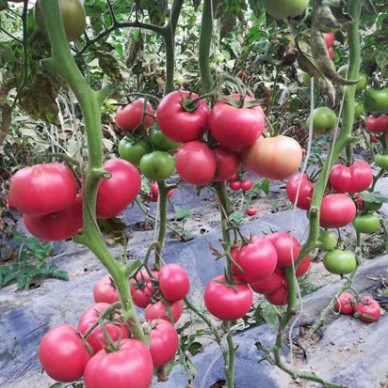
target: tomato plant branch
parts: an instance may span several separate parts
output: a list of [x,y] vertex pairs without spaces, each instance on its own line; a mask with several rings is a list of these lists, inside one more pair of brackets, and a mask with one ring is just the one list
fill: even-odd
[[159,191],[159,197],[158,195],[159,205],[159,230],[157,240],[159,244],[155,248],[155,265],[156,269],[160,269],[161,265],[161,253],[163,246],[166,232],[167,216],[167,205],[168,193],[169,189],[166,185],[164,181],[158,181],[157,183]]

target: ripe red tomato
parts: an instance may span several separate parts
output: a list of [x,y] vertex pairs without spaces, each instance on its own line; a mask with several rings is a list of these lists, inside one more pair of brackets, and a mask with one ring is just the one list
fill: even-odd
[[352,315],[354,312],[354,306],[356,302],[354,296],[346,292],[343,292],[338,298],[334,306],[334,309],[341,314],[348,315]]
[[243,269],[244,273],[243,273],[232,263],[232,268],[233,272],[238,279],[244,282],[250,283],[251,282],[256,282],[264,279],[273,274],[278,263],[278,256],[275,248],[273,244],[264,238],[257,238],[256,240],[233,252],[233,260]]
[[269,302],[274,305],[279,306],[286,305],[288,302],[288,288],[286,284],[283,284],[280,288],[275,291],[271,293],[268,293],[264,295],[268,302]]
[[78,195],[73,203],[67,208],[61,211],[54,213],[38,217],[32,217],[27,215],[23,215],[23,221],[28,231],[35,237],[44,241],[59,241],[69,239],[74,235],[82,228],[83,224],[82,199],[81,195]]
[[229,186],[233,191],[237,191],[241,189],[241,182],[236,180],[234,180],[229,182]]
[[323,197],[320,210],[320,223],[321,227],[326,228],[338,228],[343,227],[347,225],[352,222],[356,214],[356,207],[354,203],[351,198],[344,194],[330,194]]
[[[166,305],[163,301],[159,301],[152,304],[147,305],[145,309],[145,318],[147,321],[151,321],[155,320],[162,319],[166,320],[170,322],[171,320],[169,314],[168,309]],[[172,318],[173,324],[177,322],[181,316],[183,311],[183,301],[179,300],[170,304],[171,314],[172,314]]]
[[308,174],[297,174],[292,177],[287,184],[286,189],[286,193],[288,198],[292,204],[295,204],[298,191],[298,187],[300,186],[298,197],[298,200],[296,206],[301,209],[308,210],[310,209],[311,199],[313,195],[314,184],[309,180]]
[[[209,114],[208,106],[204,100],[199,101],[197,109],[191,112],[186,110],[184,107],[185,100],[190,96],[190,92],[186,91],[175,91],[168,94],[161,100],[156,113],[158,125],[163,134],[175,142],[190,142],[200,138],[208,126]],[[195,99],[199,97],[196,93],[191,93],[191,99]]]
[[177,332],[173,325],[169,322],[165,320],[152,321],[151,323],[156,326],[152,329],[150,337],[150,350],[153,362],[154,367],[157,368],[161,367],[166,364],[173,359],[178,349],[179,344],[179,340]]
[[[130,291],[133,301],[135,305],[142,308],[146,308],[152,301],[152,299],[157,293],[153,285],[150,277],[145,269],[143,269],[137,273],[135,278],[130,279]],[[154,278],[158,279],[159,274],[158,271],[152,270],[152,274]]]
[[217,167],[216,168],[216,173],[212,180],[219,182],[225,181],[233,177],[236,173],[239,167],[240,163],[239,158],[239,154],[232,150],[222,146],[218,146],[212,150],[215,154]]
[[154,110],[151,104],[148,101],[145,109],[148,114],[144,115],[144,119],[143,121],[144,99],[140,98],[132,102],[125,106],[120,106],[116,112],[115,120],[117,128],[121,130],[133,131],[141,127],[142,123],[146,127],[151,127],[154,121],[153,116],[154,114]]
[[284,267],[292,265],[292,263],[296,261],[299,255],[300,249],[300,245],[298,241],[295,237],[288,233],[284,232],[277,232],[272,234],[264,236],[264,239],[272,243],[277,253],[278,260],[276,265],[279,267]]
[[205,144],[198,141],[192,141],[179,148],[176,154],[175,163],[177,172],[184,181],[194,185],[204,185],[212,180],[216,173],[217,163],[215,153]]
[[382,310],[378,302],[372,298],[368,296],[361,296],[360,301],[357,302],[354,307],[354,317],[366,323],[371,323],[377,321],[380,317],[382,313]]
[[328,49],[334,45],[335,38],[335,34],[333,32],[330,32],[326,33],[322,33],[322,34],[324,38],[327,49]]
[[225,280],[225,276],[217,276],[209,281],[205,288],[204,295],[204,299],[206,307],[211,314],[217,318],[226,321],[236,320],[245,316],[249,311],[252,305],[253,295],[248,285],[239,283],[238,279],[233,279],[234,284],[233,286],[223,283]]
[[34,217],[38,217],[62,211],[72,205],[76,198],[77,188],[77,182],[72,172],[66,165],[54,161],[53,163],[39,164],[23,168],[16,172],[11,179],[9,197],[13,207],[17,208],[23,214]]
[[278,269],[276,269],[275,272],[265,279],[257,282],[252,282],[249,284],[252,290],[258,293],[267,294],[271,293],[276,291],[284,285],[288,284],[287,283],[286,279],[283,273]]
[[249,191],[253,186],[253,181],[249,178],[245,178],[241,183],[241,189],[244,191]]
[[109,274],[99,280],[95,285],[93,289],[93,295],[95,303],[105,303],[112,304],[119,301],[119,297],[117,289],[112,279]]
[[134,339],[123,339],[119,345],[119,350],[112,352],[103,349],[96,354],[89,362],[85,370],[84,377],[85,388],[117,388],[121,387],[130,388],[150,388],[153,375],[153,363],[150,351],[146,345],[138,340]]
[[246,213],[248,216],[252,216],[256,215],[257,211],[257,209],[253,207],[250,207],[246,209]]
[[253,174],[271,179],[284,179],[295,173],[298,169],[302,160],[302,149],[298,142],[291,138],[283,135],[270,138],[260,138],[251,146],[242,150],[241,151],[241,161],[244,167]]
[[335,58],[335,52],[333,47],[329,47],[331,48],[328,48],[328,53],[329,57],[333,62]]
[[97,199],[96,212],[97,218],[101,218],[103,219],[115,217],[126,209],[129,204],[133,201],[139,193],[141,188],[141,179],[140,174],[136,167],[130,163],[122,159],[114,159],[108,161],[103,164],[103,169],[110,173],[113,176],[109,179],[102,179],[99,184],[97,192]]
[[[211,132],[213,136],[221,145],[235,150],[251,146],[264,131],[265,123],[265,115],[260,105],[249,107],[240,107],[234,106],[223,100],[219,100],[214,106],[210,113],[209,126]],[[234,94],[228,97],[236,100],[236,104],[240,98],[239,94]],[[252,102],[254,98],[247,96],[244,101]]]
[[165,299],[171,302],[175,302],[182,299],[186,297],[190,289],[190,282],[189,277],[185,269],[180,266],[176,264],[168,264],[159,269],[159,287]]
[[306,274],[309,270],[311,266],[311,258],[310,256],[306,256],[300,263],[297,267],[295,273],[296,277],[300,277]]
[[388,115],[383,114],[377,117],[372,116],[374,115],[369,115],[366,122],[366,129],[371,132],[374,133],[381,133],[388,132]]
[[[97,322],[99,317],[111,304],[105,303],[96,303],[85,311],[80,318],[77,327],[80,334],[85,335],[88,330]],[[106,330],[110,336],[113,341],[123,338],[128,338],[129,334],[128,326],[124,323],[119,324],[111,322],[104,324]],[[108,345],[104,337],[101,327],[97,326],[88,336],[86,340],[90,345],[96,353],[104,347]],[[118,315],[114,318],[117,319]]]
[[373,172],[371,168],[368,163],[362,160],[356,160],[352,165],[346,166],[342,164],[338,164],[334,165],[331,171],[329,178],[329,182],[334,189],[339,192],[344,193],[350,192],[351,193],[361,192],[369,188],[373,181]]
[[43,337],[40,343],[38,353],[39,359],[45,372],[52,378],[60,382],[71,382],[79,379],[83,376],[84,370],[91,356],[84,343],[74,327],[63,324],[50,329]]

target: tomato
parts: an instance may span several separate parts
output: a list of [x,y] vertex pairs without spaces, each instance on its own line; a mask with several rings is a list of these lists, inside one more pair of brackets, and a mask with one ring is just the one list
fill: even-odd
[[321,231],[319,235],[319,248],[325,251],[329,251],[333,249],[337,246],[338,240],[338,236],[335,232],[329,231]]
[[365,106],[368,111],[374,113],[388,113],[388,88],[383,88],[385,89],[377,90],[369,90],[366,92],[365,99]]
[[[153,125],[154,120],[152,116],[154,115],[154,110],[151,104],[147,100],[146,107],[144,108],[144,99],[140,98],[130,103],[125,106],[120,106],[116,112],[115,119],[117,128],[120,130],[133,131],[142,127],[142,125],[145,127],[149,127]],[[144,109],[146,113],[143,120],[143,113]]]
[[199,97],[197,94],[186,91],[175,91],[166,95],[161,101],[157,109],[156,115],[158,125],[163,134],[175,142],[190,142],[199,139],[205,131],[207,129],[209,117],[209,112],[207,104],[203,99],[198,102],[198,106],[193,112],[187,111],[184,106],[188,99],[195,99]]
[[278,263],[278,256],[274,245],[270,242],[263,238],[257,238],[254,242],[250,243],[235,251],[233,256],[235,263],[239,265],[244,272],[242,273],[238,267],[232,264],[232,268],[233,272],[238,279],[244,282],[250,283],[251,282],[256,282],[264,279],[273,274]]
[[265,236],[265,240],[271,242],[275,248],[277,255],[278,260],[277,265],[279,267],[284,267],[292,265],[292,263],[296,261],[299,255],[300,249],[300,245],[298,241],[295,237],[290,234],[286,232],[278,232]]
[[32,217],[27,215],[23,215],[23,221],[28,231],[35,237],[44,241],[59,241],[69,239],[74,235],[83,227],[82,197],[78,195],[72,205],[62,211],[38,217]]
[[[99,317],[106,309],[110,307],[110,304],[106,303],[97,303],[85,310],[80,318],[77,327],[81,335],[85,335],[88,330],[97,322]],[[124,323],[118,323],[108,322],[103,325],[113,341],[123,338],[128,338],[129,334],[128,326]],[[96,354],[101,348],[108,346],[100,326],[97,326],[85,339],[90,345]],[[115,319],[117,320],[119,314],[116,314]]]
[[346,166],[342,164],[338,164],[334,165],[330,173],[329,182],[333,188],[338,192],[345,193],[349,192],[352,193],[361,192],[369,188],[373,181],[373,172],[371,168],[368,163],[362,160],[356,160],[352,165]]
[[349,250],[343,250],[335,249],[326,253],[323,260],[324,267],[331,273],[336,274],[347,274],[353,272],[357,267],[357,263],[355,253]]
[[[130,290],[131,296],[135,305],[142,308],[146,308],[152,302],[152,298],[158,294],[153,285],[150,277],[145,269],[143,269],[137,273],[135,277],[130,280]],[[154,278],[158,279],[159,274],[158,271],[151,271]]]
[[209,281],[206,286],[204,292],[204,299],[206,307],[211,314],[217,318],[224,321],[230,321],[239,319],[245,316],[249,311],[252,305],[253,295],[248,285],[238,283],[238,279],[233,279],[234,285],[225,284],[225,276],[217,276]]
[[309,270],[311,266],[311,258],[310,256],[306,256],[299,264],[296,268],[295,273],[296,277],[300,277],[306,274]]
[[277,19],[285,19],[289,17],[295,17],[301,15],[305,11],[309,4],[309,0],[263,0],[262,2],[266,12],[273,17]]
[[174,171],[175,167],[174,160],[172,156],[168,153],[164,151],[154,151],[147,154],[142,157],[139,164],[140,170],[144,176],[151,180],[160,181],[166,179],[171,176]]
[[[66,36],[68,41],[73,41],[81,37],[85,31],[86,25],[86,15],[85,10],[83,4],[80,0],[59,0],[59,6],[65,31]],[[46,33],[46,30],[40,1],[37,1],[35,8],[35,17],[39,30]]]
[[338,298],[336,302],[335,301],[334,309],[341,314],[348,315],[352,315],[354,312],[354,306],[356,302],[354,296],[346,292],[343,292]]
[[366,124],[366,128],[369,132],[376,133],[383,133],[388,132],[388,115],[383,114],[377,117],[370,115],[367,118]]
[[238,153],[230,149],[221,146],[217,146],[217,147],[213,149],[214,155],[215,153],[217,167],[216,168],[216,172],[213,178],[214,181],[220,182],[225,181],[235,176],[240,164],[239,157]]
[[326,228],[338,228],[343,227],[347,225],[352,222],[356,214],[356,206],[351,198],[344,194],[330,194],[323,197],[320,210],[320,223],[321,227]]
[[184,145],[177,151],[175,160],[177,172],[184,181],[194,185],[204,185],[211,181],[216,174],[217,162],[215,154],[207,145],[198,141],[193,141]]
[[97,197],[96,212],[97,218],[103,218],[103,219],[115,217],[126,209],[129,204],[133,201],[139,193],[141,188],[141,178],[139,173],[135,166],[128,162],[122,159],[115,159],[107,161],[103,165],[103,169],[113,175],[108,179],[102,179],[99,184],[97,192]]
[[[337,119],[338,121],[337,115],[333,110],[327,107],[319,107],[313,110],[313,129],[314,133],[319,135],[328,133],[335,129],[337,125]],[[310,118],[307,119],[306,126],[309,127],[310,125]]]
[[186,297],[190,289],[190,281],[187,273],[185,269],[180,266],[176,264],[168,264],[159,269],[159,287],[165,299],[171,302],[175,302],[182,299]]
[[166,151],[172,151],[178,148],[182,144],[173,141],[171,140],[166,136],[158,129],[153,129],[151,133],[150,139],[152,143],[157,150]]
[[[309,179],[308,174],[297,174],[292,177],[287,184],[286,188],[286,192],[287,196],[291,203],[295,204],[297,195],[298,194],[298,198],[296,206],[301,209],[309,210],[310,208],[311,199],[313,195],[314,185]],[[298,188],[300,185],[299,194],[298,192]]]
[[119,344],[119,350],[111,352],[103,349],[96,354],[89,362],[85,370],[84,377],[85,388],[150,388],[153,375],[153,363],[150,351],[146,345],[140,341],[135,339],[124,339]]
[[241,189],[244,191],[249,191],[253,186],[253,181],[249,178],[244,179],[241,183]]
[[152,151],[148,140],[143,138],[135,142],[124,137],[120,142],[118,146],[118,153],[121,159],[123,159],[137,166],[138,166],[142,157]]
[[359,214],[354,218],[353,223],[354,228],[357,232],[362,233],[373,233],[377,231],[379,229],[380,225],[379,217],[374,214],[370,213],[368,214]]
[[388,155],[377,154],[376,156],[375,154],[374,160],[375,164],[379,167],[386,171],[388,171]]
[[360,118],[363,114],[365,109],[364,104],[360,101],[355,101],[355,118]]
[[112,278],[107,274],[97,282],[94,286],[93,291],[93,295],[95,303],[105,303],[112,304],[119,301],[119,297],[117,289]]
[[71,382],[79,379],[83,376],[84,370],[91,356],[84,343],[74,327],[64,324],[50,329],[43,337],[39,345],[38,356],[44,370],[50,377],[60,382]]
[[368,296],[361,296],[360,301],[357,302],[354,307],[354,317],[362,321],[367,323],[371,323],[377,321],[380,317],[382,313],[382,310],[378,302],[372,298]]
[[169,322],[165,320],[159,320],[150,323],[156,326],[152,329],[150,337],[150,351],[152,358],[154,367],[157,368],[161,367],[169,362],[169,361],[173,360],[179,346],[179,340],[177,332],[173,325]]
[[323,37],[324,38],[327,49],[328,49],[334,45],[335,38],[335,34],[332,32],[324,33],[326,32],[322,33]]
[[[159,301],[148,305],[145,309],[145,318],[147,321],[151,321],[155,320],[162,319],[169,321],[171,321],[169,314],[168,309],[166,305],[163,301]],[[172,317],[172,322],[175,323],[178,321],[182,314],[183,310],[183,301],[179,300],[170,304],[170,306]]]
[[287,285],[282,285],[280,288],[273,292],[264,294],[264,295],[268,302],[269,302],[274,305],[278,306],[282,306],[287,304],[288,302],[288,289]]
[[251,289],[257,293],[268,294],[276,291],[284,285],[288,284],[287,283],[286,279],[283,273],[278,269],[276,269],[275,272],[265,279],[260,281],[254,282],[249,283]]
[[331,47],[327,49],[329,58],[330,58],[330,60],[334,61],[335,57],[335,52],[333,47]]
[[[235,150],[251,146],[264,131],[265,123],[265,115],[260,105],[249,107],[240,107],[229,104],[228,101],[219,100],[214,106],[210,113],[209,126],[212,135],[221,145]],[[227,98],[235,100],[237,105],[240,98],[239,94],[233,94]],[[254,98],[247,96],[244,101],[252,102]]]
[[9,197],[13,206],[23,214],[33,217],[37,217],[59,212],[71,206],[76,199],[77,189],[77,181],[69,168],[63,164],[56,162],[44,164],[38,164],[18,170],[11,179]]
[[237,191],[241,189],[241,182],[236,180],[234,180],[229,182],[229,186],[233,191]]
[[252,216],[256,215],[257,211],[257,209],[253,207],[250,207],[246,209],[246,213],[248,216]]
[[302,149],[297,141],[289,137],[282,135],[270,138],[259,138],[251,147],[243,149],[241,152],[241,160],[244,167],[253,174],[271,179],[284,179],[295,173],[298,169],[302,160]]

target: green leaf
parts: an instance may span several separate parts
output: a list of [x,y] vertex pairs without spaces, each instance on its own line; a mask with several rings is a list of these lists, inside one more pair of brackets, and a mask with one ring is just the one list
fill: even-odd
[[188,209],[185,209],[176,205],[172,205],[174,206],[175,218],[178,220],[183,220],[192,217],[195,213],[192,211]]
[[20,290],[25,288],[27,284],[28,278],[24,273],[20,273],[17,277],[17,288]]
[[0,11],[4,10],[8,8],[8,5],[7,0],[0,0]]
[[365,191],[360,193],[359,192],[359,197],[364,201],[372,203],[388,203],[388,197],[387,197],[382,194],[378,192],[371,192]]
[[230,214],[229,219],[232,222],[238,225],[240,225],[243,221],[243,217],[241,213],[242,212],[234,212]]

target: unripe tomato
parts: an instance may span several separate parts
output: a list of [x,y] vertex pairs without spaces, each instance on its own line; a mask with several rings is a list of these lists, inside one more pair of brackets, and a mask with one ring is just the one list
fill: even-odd
[[267,13],[273,17],[277,19],[285,19],[289,17],[295,17],[301,15],[305,11],[309,4],[309,0],[263,0],[263,5]]
[[388,171],[388,155],[377,154],[376,156],[375,154],[374,160],[375,164],[379,167],[385,170],[386,171]]
[[374,113],[388,113],[388,88],[383,88],[385,89],[377,90],[369,90],[366,92],[365,99],[365,106],[368,111]]
[[211,181],[216,173],[217,163],[215,153],[205,144],[198,141],[194,141],[187,143],[177,150],[175,161],[177,172],[184,181],[196,185],[204,185]]
[[[317,107],[313,112],[313,129],[314,133],[319,134],[325,134],[331,131],[336,128],[337,122],[337,114],[331,109],[327,107]],[[309,127],[310,125],[310,118],[306,121],[306,126]]]
[[140,98],[130,103],[125,106],[120,106],[116,112],[115,121],[116,121],[116,125],[119,130],[123,130],[131,132],[141,128],[142,125],[147,128],[153,125],[154,120],[152,116],[154,115],[154,110],[151,104],[147,101],[145,110],[149,114],[144,115],[144,119],[143,121],[144,99]]
[[153,152],[146,154],[141,158],[139,166],[140,170],[144,176],[151,180],[159,181],[164,180],[171,176],[175,169],[175,165],[173,157],[168,153],[164,151],[153,151]]
[[142,157],[152,151],[149,143],[147,139],[141,139],[135,142],[124,138],[120,141],[118,148],[118,153],[120,158],[125,160],[129,162],[134,165],[138,166]]
[[324,266],[329,273],[338,274],[347,274],[352,272],[357,268],[357,263],[355,253],[349,250],[342,250],[336,249],[330,251],[325,254],[323,261]]
[[355,118],[360,118],[363,114],[365,109],[364,104],[360,101],[355,101],[355,115],[354,113]]
[[356,231],[360,233],[366,233],[368,234],[376,232],[379,229],[380,225],[379,217],[374,214],[370,213],[368,214],[358,214],[353,221],[353,226]]
[[166,136],[158,129],[154,128],[151,133],[150,139],[156,150],[167,151],[172,151],[178,148],[182,144],[173,141],[171,140]]
[[323,197],[320,210],[320,223],[321,227],[326,228],[338,228],[343,227],[347,225],[352,222],[356,214],[356,206],[351,198],[344,194],[330,194]]
[[284,179],[295,173],[300,166],[302,159],[302,149],[298,142],[291,138],[283,135],[270,138],[260,138],[250,147],[241,150],[241,161],[244,167],[253,174],[271,179]]
[[329,251],[333,249],[337,246],[338,240],[338,236],[335,232],[329,231],[321,231],[319,235],[320,249],[324,250],[325,251]]
[[240,163],[239,159],[239,155],[237,152],[222,146],[218,146],[212,150],[215,154],[217,166],[215,175],[213,178],[214,181],[220,182],[225,181],[233,177],[236,173],[239,167]]

